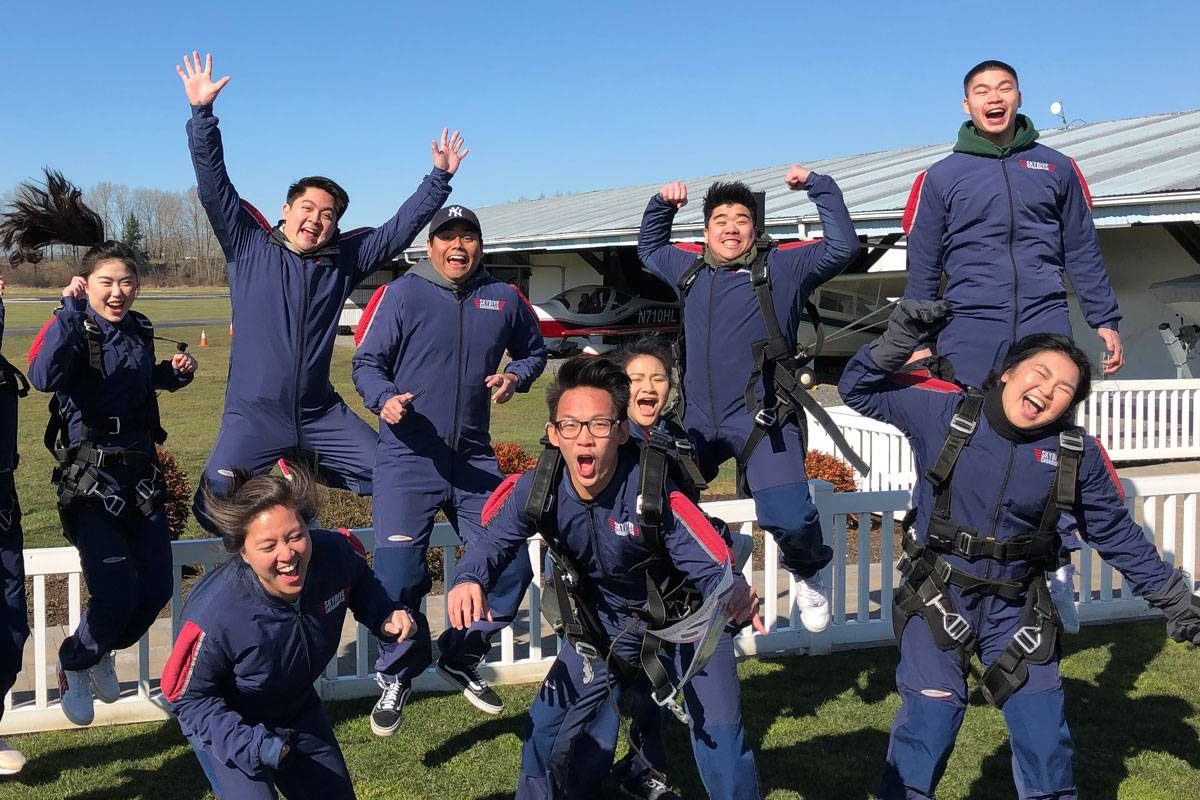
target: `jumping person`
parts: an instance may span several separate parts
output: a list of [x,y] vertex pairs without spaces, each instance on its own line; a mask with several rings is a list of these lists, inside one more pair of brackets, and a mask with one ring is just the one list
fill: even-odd
[[1060,537],[1055,522],[1064,508],[1075,513],[1081,535],[1125,577],[1126,587],[1165,612],[1172,639],[1200,644],[1200,598],[1194,597],[1191,577],[1167,565],[1127,511],[1118,480],[1100,444],[1071,423],[1073,408],[1088,396],[1091,378],[1087,356],[1067,338],[1057,334],[1034,334],[1018,341],[979,391],[912,374],[892,375],[918,347],[927,345],[947,321],[948,302],[903,300],[892,316],[885,334],[859,351],[846,368],[838,388],[848,405],[865,415],[896,426],[908,437],[921,480],[914,491],[915,524],[906,536],[894,614],[901,657],[896,676],[902,703],[893,723],[881,798],[932,798],[949,758],[967,703],[966,671],[973,655],[982,661],[984,696],[1003,711],[1012,742],[1014,779],[1020,799],[1074,800],[1073,747],[1065,716],[1059,665],[1059,619],[1042,576],[1045,563],[1056,558]]
[[[944,296],[954,308],[954,317],[937,339],[937,354],[951,363],[956,381],[975,387],[1000,364],[1013,343],[1027,335],[1044,331],[1072,337],[1064,280],[1069,277],[1087,321],[1106,345],[1102,365],[1105,376],[1118,371],[1125,361],[1117,326],[1121,317],[1101,253],[1091,213],[1091,195],[1075,160],[1036,142],[1039,133],[1027,117],[1017,113],[1022,101],[1015,69],[1002,61],[986,60],[971,68],[963,79],[963,111],[971,118],[961,126],[954,152],[917,176],[902,221],[908,238],[906,298],[935,300],[945,274]],[[1080,547],[1071,519],[1063,519],[1064,550],[1050,571],[1051,589],[1068,633],[1079,629],[1070,551]],[[927,347],[914,356],[919,359],[931,355]]]
[[226,172],[222,141],[212,106],[230,78],[212,79],[212,55],[201,65],[198,52],[177,68],[193,112],[186,126],[200,200],[226,257],[236,336],[231,344],[230,371],[220,431],[201,478],[195,505],[196,518],[211,531],[202,504],[204,486],[223,496],[230,472],[237,467],[258,474],[267,472],[281,456],[298,451],[316,455],[320,479],[331,486],[369,495],[378,434],[347,407],[328,379],[339,313],[352,290],[370,273],[408,247],[450,193],[449,181],[467,152],[457,131],[432,143],[433,170],[387,223],[378,228],[341,232],[337,226],[348,205],[348,194],[334,181],[317,175],[300,179],[289,188],[281,222],[273,228],[241,201]]
[[163,691],[189,740],[202,751],[219,797],[240,800],[276,798],[276,789],[286,798],[346,799],[355,796],[343,756],[313,684],[338,651],[347,609],[365,626],[387,640],[403,640],[415,628],[409,611],[390,600],[368,565],[360,543],[348,532],[310,530],[306,521],[315,517],[316,487],[307,470],[291,468],[288,478],[237,471],[225,499],[210,493],[206,505],[231,557],[192,589],[182,616],[182,626],[162,676]]
[[[539,531],[548,542],[554,562],[554,590],[546,593],[557,597],[557,626],[565,638],[530,711],[530,727],[523,749],[517,798],[594,797],[610,765],[617,734],[616,704],[623,689],[651,662],[644,646],[649,641],[644,618],[663,599],[656,588],[674,574],[685,574],[704,601],[697,613],[708,631],[723,632],[726,617],[762,628],[753,591],[739,578],[733,578],[728,547],[702,513],[667,481],[661,502],[641,494],[638,451],[623,446],[628,440],[629,382],[619,367],[607,359],[582,357],[564,361],[548,394],[548,449],[535,470],[508,478],[491,497],[482,515],[487,534],[466,551],[446,601],[451,624],[461,630],[490,615],[485,595],[515,559],[527,557],[526,541]],[[682,687],[696,736],[730,741],[728,726],[741,715],[728,712],[734,697],[700,697],[693,682]],[[651,502],[657,505],[662,515],[651,521],[645,514]]]
[[[431,221],[426,258],[382,290],[353,359],[353,378],[367,408],[380,415],[372,520],[376,536],[375,569],[392,598],[415,610],[432,585],[424,562],[436,513],[441,509],[469,549],[484,535],[479,522],[485,501],[502,480],[489,437],[490,404],[508,403],[515,391],[526,392],[544,369],[548,355],[535,317],[518,290],[494,278],[482,264],[483,240],[478,217],[467,207],[455,205],[440,210]],[[518,559],[494,586],[489,597],[494,619],[477,622],[467,633],[448,628],[439,639],[438,673],[461,689],[471,704],[492,715],[503,712],[503,702],[475,670],[491,648],[491,637],[513,620],[532,575],[528,560]],[[404,643],[382,644],[376,666],[381,695],[370,717],[373,732],[390,737],[400,726],[412,679],[432,663],[430,632],[426,615],[416,610],[417,631]],[[497,371],[506,350],[512,360]]]
[[[23,531],[21,523],[21,511],[15,487],[14,472],[18,464],[17,441],[18,415],[18,399],[28,394],[28,384],[23,375],[0,354],[0,719],[3,714],[3,699],[11,689],[21,668],[24,644],[29,634],[23,561]],[[24,767],[25,760],[22,754],[0,738],[0,776],[17,774]],[[3,342],[4,324],[4,279],[0,275],[0,346]]]
[[[692,749],[699,772],[709,798],[758,798],[760,794],[754,756],[745,740],[740,708],[740,692],[731,632],[725,634],[710,661],[690,682],[691,691],[708,719],[705,726],[692,726]],[[674,360],[670,345],[660,338],[648,336],[622,348],[614,357],[630,380],[629,423],[631,438],[643,447],[660,448],[669,460],[669,477],[689,500],[697,504],[705,485],[693,458],[694,449],[680,423],[667,411],[674,385]],[[667,785],[667,758],[662,736],[668,713],[653,700],[647,681],[641,679],[628,692],[631,713],[629,754],[612,768],[623,796],[645,800],[672,800],[678,796]],[[739,554],[749,555],[752,538],[741,534],[733,535],[722,521],[709,518],[730,547],[735,567],[740,564]],[[675,670],[686,667],[680,658]],[[670,656],[683,656],[678,650]]]
[[956,381],[976,387],[1000,365],[1011,345],[1028,334],[1046,332],[1072,337],[1063,272],[1073,285],[1086,319],[1107,349],[1102,363],[1105,376],[1117,371],[1125,361],[1117,326],[1121,317],[1101,253],[1091,213],[1091,197],[1079,167],[1066,155],[1037,143],[1038,132],[1029,118],[1018,113],[1022,100],[1015,69],[1002,61],[986,60],[971,68],[964,77],[962,109],[971,118],[961,126],[953,152],[920,174],[913,185],[902,222],[907,236],[907,280],[905,297],[918,300],[936,300],[943,275],[948,279],[943,294],[954,310],[953,318],[937,339],[937,354],[951,361]]
[[41,391],[54,393],[46,439],[58,463],[53,479],[58,484],[58,509],[66,538],[76,547],[91,596],[76,630],[60,644],[57,670],[62,711],[73,724],[88,725],[94,719],[94,697],[111,704],[119,698],[120,689],[112,651],[132,646],[144,635],[172,594],[170,537],[163,505],[164,486],[155,448],[167,436],[160,427],[156,390],[174,391],[191,382],[198,362],[184,351],[156,364],[153,327],[145,316],[131,310],[139,289],[139,254],[123,243],[105,239],[101,218],[81,201],[81,192],[58,173],[47,171],[45,189],[23,183],[13,207],[0,222],[0,243],[17,251],[16,257],[35,258],[37,249],[52,242],[86,247],[79,273],[63,291],[61,308],[40,333],[30,351],[30,382]]
[[[697,459],[704,479],[714,478],[721,463],[736,457],[740,484],[754,499],[759,524],[777,539],[783,566],[799,579],[801,618],[808,631],[820,632],[829,624],[829,608],[820,573],[833,554],[823,542],[818,512],[809,494],[801,429],[803,411],[790,406],[777,390],[784,367],[780,361],[796,350],[796,333],[806,300],[817,287],[841,271],[857,254],[859,245],[841,193],[833,179],[794,165],[784,179],[790,190],[807,189],[818,210],[825,235],[823,240],[792,249],[771,247],[755,227],[755,197],[743,183],[713,183],[704,198],[704,247],[698,261],[696,254],[670,244],[672,219],[688,201],[685,183],[667,183],[649,202],[639,230],[638,255],[649,270],[679,290],[684,302],[685,371],[682,388],[686,403],[683,423],[697,447]],[[770,293],[774,325],[768,325],[756,281]],[[771,327],[778,329],[780,342],[775,342]]]

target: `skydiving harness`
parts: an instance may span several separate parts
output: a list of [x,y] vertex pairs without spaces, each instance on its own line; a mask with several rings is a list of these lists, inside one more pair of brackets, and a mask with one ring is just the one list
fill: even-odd
[[[132,416],[106,416],[82,411],[81,436],[77,445],[70,444],[68,424],[62,415],[57,395],[52,395],[49,404],[50,416],[44,434],[44,444],[58,462],[51,480],[58,485],[58,507],[68,538],[73,540],[73,521],[88,502],[94,500],[126,527],[133,527],[157,509],[164,487],[154,446],[165,442],[166,433],[161,426],[157,394],[151,391],[146,405]],[[95,321],[84,316],[83,329],[88,351],[88,366],[98,381],[104,378],[102,354],[104,333]],[[141,443],[118,449],[103,448],[96,442],[130,429],[144,433]],[[133,487],[125,488],[115,484],[102,470],[114,466],[123,466],[141,477]],[[154,328],[150,320],[138,312],[128,311],[138,325],[138,333],[153,353]],[[187,344],[175,341],[179,352],[185,352]]]
[[[1046,664],[1057,652],[1060,623],[1043,574],[1056,565],[1060,539],[1055,526],[1061,511],[1073,507],[1078,473],[1084,445],[1084,429],[1075,426],[1059,432],[1058,462],[1052,490],[1048,497],[1037,529],[1032,533],[1004,541],[982,536],[976,529],[955,523],[951,518],[951,485],[955,464],[976,428],[984,400],[983,392],[969,388],[951,420],[950,430],[935,462],[925,475],[934,485],[934,504],[924,546],[918,543],[911,529],[915,508],[904,519],[903,553],[898,565],[905,582],[896,592],[893,618],[897,642],[909,617],[923,615],[936,646],[945,652],[957,647],[964,665],[969,663],[978,636],[955,606],[949,587],[954,584],[964,594],[996,595],[1008,601],[1025,600],[1017,631],[1000,656],[981,674],[984,697],[998,708],[1028,680],[1028,664]],[[1015,581],[980,578],[953,566],[944,556],[956,556],[972,562],[983,559],[1004,563],[1019,561],[1028,562],[1030,568]]]
[[[28,396],[30,385],[25,375],[2,355],[0,355],[0,393],[13,393],[18,399]],[[0,475],[9,474],[17,469],[19,461],[19,455],[13,451],[11,463],[7,463],[4,454],[0,454]],[[15,420],[12,424],[15,428]]]
[[[671,471],[670,437],[663,433],[640,448],[640,477],[637,513],[639,530],[652,556],[632,569],[645,568],[647,603],[638,615],[646,622],[637,667],[616,654],[608,634],[596,612],[598,589],[559,538],[556,488],[560,483],[563,467],[561,452],[543,439],[544,449],[535,468],[532,487],[524,510],[545,541],[553,568],[542,604],[542,613],[559,635],[566,638],[583,660],[583,682],[588,685],[594,678],[592,660],[602,659],[624,684],[635,680],[639,667],[651,683],[653,700],[686,724],[690,720],[679,698],[685,684],[709,661],[725,629],[723,613],[727,591],[733,583],[732,569],[729,564],[719,586],[706,601],[684,575],[676,570],[660,584],[651,574],[649,566],[669,560],[660,532],[666,500],[666,481]],[[696,648],[687,672],[674,685],[658,656],[665,643],[693,643]]]
[[[863,476],[871,469],[854,451],[830,416],[810,393],[815,379],[810,364],[822,350],[825,339],[821,315],[815,305],[806,298],[805,311],[813,326],[817,339],[811,350],[798,342],[794,350],[784,335],[774,307],[768,264],[769,255],[777,246],[773,240],[765,237],[758,240],[759,251],[750,268],[751,281],[767,332],[767,338],[751,342],[753,364],[744,395],[745,406],[755,423],[746,443],[737,457],[739,495],[746,495],[746,465],[757,446],[770,432],[793,420],[798,427],[806,453],[808,438],[808,414],[813,417],[852,466]],[[687,297],[699,272],[707,266],[702,255],[679,277],[677,284],[682,317]],[[687,363],[681,351],[677,356],[681,369]],[[761,384],[763,392],[761,401],[756,399],[756,389]]]

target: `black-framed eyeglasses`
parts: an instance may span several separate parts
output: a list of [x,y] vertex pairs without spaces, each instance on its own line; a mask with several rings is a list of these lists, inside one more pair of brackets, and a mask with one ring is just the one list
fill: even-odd
[[584,422],[572,419],[565,419],[552,422],[559,435],[568,440],[576,439],[585,426],[594,438],[608,438],[612,433],[615,426],[620,420],[599,417]]

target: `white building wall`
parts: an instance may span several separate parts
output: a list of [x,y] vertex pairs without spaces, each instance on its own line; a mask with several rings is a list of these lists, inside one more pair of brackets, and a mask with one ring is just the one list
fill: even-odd
[[529,285],[530,296],[529,300],[534,303],[540,303],[553,297],[565,289],[583,285],[603,283],[603,277],[577,254],[565,251],[547,253],[531,254],[527,256],[532,266]]

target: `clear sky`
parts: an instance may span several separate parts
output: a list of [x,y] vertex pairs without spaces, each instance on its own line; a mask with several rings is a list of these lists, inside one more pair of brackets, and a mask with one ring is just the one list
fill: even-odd
[[748,2],[471,2],[228,2],[3,2],[0,15],[5,33],[0,52],[0,193],[50,164],[84,187],[103,181],[178,190],[194,184],[183,128],[189,111],[174,66],[194,47],[215,52],[216,73],[234,78],[216,104],[225,138],[228,169],[242,195],[274,218],[287,183],[303,174],[326,173],[346,186],[352,201],[344,226],[380,223],[429,169],[429,140],[445,125],[461,128],[472,151],[455,180],[454,200],[474,207],[557,192],[577,192],[951,140],[961,120],[961,74],[982,58],[1002,58],[1019,69],[1025,110],[1041,128],[1055,125],[1047,106],[1060,98],[1070,119],[1093,121],[1200,108],[1199,3],[1121,2]]

